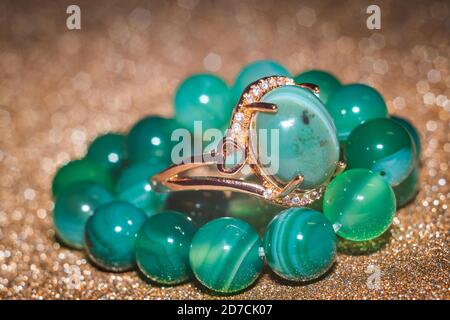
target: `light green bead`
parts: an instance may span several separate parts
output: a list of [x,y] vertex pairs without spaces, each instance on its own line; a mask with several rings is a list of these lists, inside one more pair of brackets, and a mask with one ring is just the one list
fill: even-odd
[[161,210],[167,197],[167,193],[158,193],[153,190],[149,179],[155,174],[165,169],[166,165],[160,164],[137,163],[129,166],[121,171],[116,183],[116,192],[118,199],[131,203],[145,212],[149,216],[150,216]]
[[56,233],[59,239],[69,246],[79,249],[83,248],[84,242],[84,231],[86,222],[91,215],[93,215],[95,210],[100,206],[113,201],[114,199],[110,192],[100,185],[95,183],[87,182],[79,182],[69,187],[60,193],[56,199],[53,217]]
[[263,97],[261,101],[276,104],[279,110],[275,113],[258,113],[256,117],[256,135],[252,135],[250,142],[253,149],[257,150],[258,160],[264,173],[274,176],[283,183],[286,183],[298,175],[304,175],[304,180],[300,188],[308,189],[316,187],[331,177],[339,159],[339,145],[332,120],[321,101],[309,90],[295,86],[284,86],[272,90]]
[[340,142],[345,142],[353,129],[365,122],[372,119],[381,118],[388,118],[388,114],[387,107],[383,98],[378,91],[364,84],[348,84],[350,85],[345,85],[336,90],[330,97],[326,106],[334,121],[337,131],[338,137]]
[[172,211],[164,211],[147,219],[140,231],[136,243],[136,258],[139,268],[149,279],[162,284],[177,284],[185,281],[190,277],[191,273],[189,262],[189,251],[192,238],[197,229],[193,223],[192,219],[180,213]]
[[208,74],[196,74],[186,79],[181,83],[176,92],[174,102],[176,118],[179,123],[194,134],[194,121],[201,121],[203,131],[213,128],[218,129],[224,129],[228,124],[233,107],[230,102],[230,91],[227,85],[223,80],[216,76]]
[[251,63],[245,66],[236,77],[232,90],[232,97],[233,104],[237,103],[244,90],[248,85],[257,80],[264,77],[273,76],[284,76],[291,77],[290,73],[285,67],[278,63],[274,61],[268,60],[259,60]]
[[85,249],[92,261],[104,269],[114,271],[123,271],[131,269],[135,264],[135,243],[138,232],[146,219],[146,215],[140,210],[131,204],[120,201],[115,201],[99,207],[95,212],[87,221],[85,229]]
[[256,231],[248,224],[238,219],[232,218],[219,218],[208,223],[199,229],[192,240],[189,257],[192,270],[198,280],[208,288],[215,291],[227,293],[236,292],[244,289],[251,285],[256,279],[260,273],[263,263],[263,258],[260,252],[262,243]]
[[337,89],[341,87],[341,83],[331,74],[327,72],[319,70],[310,70],[302,73],[295,77],[294,80],[297,84],[304,83],[311,83],[319,86],[320,91],[318,96],[325,105],[328,103],[329,98]]
[[264,247],[267,260],[269,265],[274,272],[283,278],[294,281],[306,281],[314,279],[325,273],[332,265],[335,259],[336,253],[336,235],[330,222],[319,212],[313,210],[302,208],[290,208],[282,212],[272,220],[268,227],[264,237]]
[[346,239],[356,241],[364,241],[376,238],[389,228],[395,215],[396,205],[396,201],[394,193],[388,182],[377,173],[371,171],[366,169],[353,169],[344,172],[337,176],[328,186],[325,192],[323,207],[325,217],[334,225],[338,235]]
[[101,165],[86,158],[84,159],[71,161],[60,168],[55,175],[52,185],[52,192],[55,197],[65,189],[78,182],[93,182],[102,185],[108,190],[113,190],[113,180],[111,175],[107,169]]

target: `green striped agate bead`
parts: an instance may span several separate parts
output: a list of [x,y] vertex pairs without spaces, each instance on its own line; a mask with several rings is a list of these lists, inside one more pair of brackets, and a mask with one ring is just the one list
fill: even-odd
[[251,285],[257,278],[261,271],[263,264],[263,257],[260,253],[262,247],[262,243],[256,231],[247,223],[235,218],[225,217],[211,221],[199,229],[192,240],[189,257],[192,270],[197,279],[205,286],[212,290],[224,293],[230,293],[239,291],[244,289]]
[[266,257],[269,265],[274,272],[283,278],[294,281],[306,281],[314,279],[325,273],[332,265],[336,256],[336,236],[331,224],[320,212],[304,208],[290,208],[282,212],[272,220],[267,229],[263,240]]

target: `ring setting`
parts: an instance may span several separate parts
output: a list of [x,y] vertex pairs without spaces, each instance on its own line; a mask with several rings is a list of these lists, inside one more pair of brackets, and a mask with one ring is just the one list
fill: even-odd
[[[215,150],[202,155],[201,160],[194,156],[178,164],[173,165],[152,177],[151,182],[157,192],[191,190],[216,190],[242,192],[265,199],[275,204],[287,207],[304,207],[321,198],[327,186],[335,176],[345,170],[345,164],[339,160],[339,146],[333,122],[322,103],[316,96],[319,92],[319,87],[309,83],[296,84],[293,79],[281,76],[270,76],[255,81],[244,90],[232,114],[230,123],[226,134]],[[279,163],[276,171],[272,171],[266,166],[267,160],[258,147],[263,140],[259,133],[273,128],[279,129]],[[194,169],[215,170],[215,173],[205,172],[195,176],[190,172]],[[266,142],[266,149],[274,150],[276,146]],[[228,160],[239,155],[239,159],[230,165]],[[251,175],[242,174],[249,169]]]

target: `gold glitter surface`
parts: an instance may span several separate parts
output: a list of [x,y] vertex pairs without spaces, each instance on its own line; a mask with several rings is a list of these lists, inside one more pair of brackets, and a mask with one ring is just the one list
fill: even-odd
[[[116,274],[99,271],[89,263],[83,253],[63,247],[55,241],[51,218],[53,203],[50,194],[51,181],[56,169],[70,159],[83,156],[88,142],[98,134],[111,130],[124,131],[146,114],[173,115],[172,98],[178,83],[191,73],[208,71],[220,74],[230,83],[243,65],[255,59],[274,58],[296,73],[313,67],[332,71],[344,82],[363,82],[372,85],[384,95],[391,113],[409,118],[421,132],[423,145],[420,192],[412,203],[399,211],[392,228],[383,238],[378,251],[354,253],[358,248],[347,250],[344,242],[333,270],[319,281],[300,285],[293,285],[280,280],[266,270],[254,286],[240,294],[222,298],[325,299],[379,298],[388,299],[450,299],[449,231],[450,89],[450,4],[446,1],[376,1],[381,9],[381,30],[369,30],[366,26],[368,1],[213,1],[179,0],[175,1],[75,1],[81,7],[81,30],[67,30],[66,25],[66,9],[73,1],[0,1],[0,298],[63,299],[130,299],[219,298],[194,283],[173,287],[159,287],[145,282],[134,272]],[[370,285],[380,270],[379,286]]]

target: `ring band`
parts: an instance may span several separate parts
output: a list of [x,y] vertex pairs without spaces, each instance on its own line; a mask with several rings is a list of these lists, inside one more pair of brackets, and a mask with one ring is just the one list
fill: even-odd
[[[274,113],[278,112],[278,106],[274,104],[260,101],[262,97],[273,89],[284,86],[298,86],[309,90],[316,95],[319,93],[319,87],[313,84],[307,83],[296,84],[293,79],[286,77],[273,76],[260,79],[249,85],[244,91],[233,112],[227,133],[216,149],[209,153],[205,153],[200,156],[193,156],[178,164],[174,164],[151,178],[151,182],[155,191],[159,192],[193,190],[216,190],[242,192],[263,198],[273,203],[287,207],[300,207],[305,206],[321,198],[326,187],[333,178],[345,169],[345,164],[339,160],[332,175],[320,185],[314,188],[306,190],[299,189],[304,179],[304,175],[298,175],[286,183],[282,183],[271,175],[263,173],[259,164],[256,153],[252,149],[249,142],[251,130],[254,126],[255,115],[259,112]],[[241,160],[230,168],[226,166],[227,161],[230,151],[241,152]],[[208,175],[204,174],[196,176],[188,174],[191,170],[201,168],[215,168],[217,174]],[[241,175],[240,172],[245,166],[249,167],[255,179],[250,179]]]

